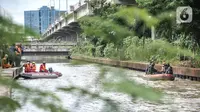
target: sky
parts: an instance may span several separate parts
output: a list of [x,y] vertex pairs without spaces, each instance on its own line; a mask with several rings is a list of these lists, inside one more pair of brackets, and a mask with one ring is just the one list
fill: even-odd
[[[55,9],[59,9],[59,0],[0,0],[0,6],[6,10],[6,12],[8,12],[13,18],[14,22],[18,23],[19,24],[24,25],[24,11],[29,10],[38,10],[40,7],[45,6],[50,6],[50,2],[54,7],[54,2],[52,1],[55,1]],[[66,10],[66,0],[60,0],[60,9],[62,10]],[[78,3],[79,0],[68,0],[68,8],[69,10],[69,6]]]

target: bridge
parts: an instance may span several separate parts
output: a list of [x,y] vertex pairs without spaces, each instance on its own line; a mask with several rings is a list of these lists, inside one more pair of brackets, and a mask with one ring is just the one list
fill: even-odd
[[80,0],[80,2],[73,6],[73,8],[71,10],[72,12],[63,16],[59,17],[54,23],[50,25],[46,31],[42,36],[43,37],[43,41],[49,41],[51,42],[52,40],[56,41],[54,40],[64,41],[77,42],[79,37],[80,31],[81,30],[79,25],[77,21],[80,18],[84,16],[92,14],[91,13],[91,7],[89,5],[89,1],[91,0]]
[[[81,31],[80,27],[78,23],[78,19],[82,18],[83,17],[88,15],[92,15],[92,9],[90,5],[88,4],[92,1],[90,0],[79,0],[79,2],[72,7],[71,10],[72,12],[68,14],[66,14],[58,18],[54,23],[50,25],[42,36],[43,37],[43,41],[50,41],[55,40],[66,41],[77,42],[79,37],[80,31]],[[128,4],[123,1],[119,0],[108,0],[105,2],[109,3],[114,4]]]
[[[67,14],[63,14],[65,15],[59,17],[54,23],[50,25],[42,36],[42,41],[40,41],[44,43],[32,43],[29,45],[25,45],[25,47],[24,54],[27,55],[38,55],[43,54],[54,55],[65,54],[63,55],[69,54],[69,52],[72,46],[76,45],[79,39],[81,29],[79,24],[78,23],[78,19],[88,15],[92,15],[92,9],[89,4],[91,0],[81,0],[71,8],[71,13]],[[107,0],[108,3],[115,3],[119,4],[121,3],[120,0]],[[62,43],[65,42],[67,43]]]
[[41,42],[37,43],[26,43],[22,44],[24,48],[24,54],[25,56],[40,55],[68,55],[70,51],[71,48],[77,44],[75,43],[54,43],[44,42]]

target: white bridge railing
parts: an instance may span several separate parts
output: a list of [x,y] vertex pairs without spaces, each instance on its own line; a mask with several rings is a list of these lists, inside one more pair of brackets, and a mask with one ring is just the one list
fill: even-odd
[[59,52],[63,52],[61,51],[66,52],[70,50],[68,49],[25,49],[24,52],[57,52],[55,51]]

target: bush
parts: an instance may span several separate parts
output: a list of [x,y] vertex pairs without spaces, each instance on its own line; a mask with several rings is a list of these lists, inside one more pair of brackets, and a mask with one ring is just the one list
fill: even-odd
[[108,58],[115,58],[116,59],[118,55],[116,54],[118,54],[117,51],[117,50],[113,43],[108,43],[110,44],[107,44],[104,50],[104,56]]
[[159,62],[165,60],[171,62],[175,60],[179,60],[181,55],[188,56],[188,57],[192,57],[192,52],[188,50],[180,48],[180,47],[173,46],[173,45],[163,40],[156,40],[152,41],[148,39],[147,38],[144,42],[144,46],[142,43],[143,40],[138,38],[139,37],[128,37],[124,39],[123,44],[126,49],[125,50],[125,55],[127,59],[142,61],[146,61],[153,60]]
[[95,56],[99,57],[103,57],[104,55],[104,51],[103,53],[104,49],[104,46],[102,45],[98,46],[97,45],[95,52]]

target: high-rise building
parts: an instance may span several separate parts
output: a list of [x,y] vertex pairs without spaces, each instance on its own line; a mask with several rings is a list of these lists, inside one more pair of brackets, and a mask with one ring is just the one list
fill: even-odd
[[24,24],[25,26],[30,28],[32,29],[36,32],[42,34],[47,29],[49,25],[53,23],[59,16],[59,13],[62,14],[66,12],[67,11],[63,11],[55,10],[54,7],[48,8],[50,7],[44,6],[43,6],[38,10],[24,11]]
[[30,28],[34,30],[34,31],[39,33],[40,32],[39,27],[39,11],[35,10],[37,11],[24,11],[24,24],[25,26]]

